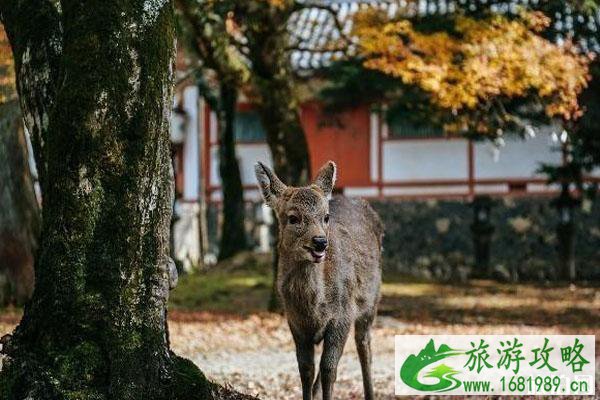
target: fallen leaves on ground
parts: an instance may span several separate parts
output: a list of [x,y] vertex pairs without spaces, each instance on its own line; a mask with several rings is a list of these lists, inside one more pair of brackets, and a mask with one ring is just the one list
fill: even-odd
[[[300,387],[293,342],[284,318],[276,314],[259,314],[244,318],[234,317],[228,321],[214,316],[196,321],[174,322],[170,323],[172,346],[176,352],[192,359],[212,380],[229,385],[239,391],[265,399],[278,399],[283,400],[300,398]],[[576,328],[565,326],[552,327],[504,324],[500,325],[491,324],[485,325],[456,324],[452,325],[407,322],[391,317],[383,316],[378,319],[373,331],[373,372],[377,399],[388,400],[394,399],[394,335],[411,334],[572,334],[600,334],[600,330],[593,328]],[[362,399],[362,381],[358,359],[351,333],[339,366],[335,394],[338,399]],[[600,364],[600,357],[595,361]],[[439,400],[445,397],[434,397]]]
[[[539,287],[532,285],[503,285],[482,281],[460,286],[422,283],[384,283],[381,311],[373,330],[373,370],[376,398],[383,400],[394,400],[394,335],[416,334],[594,334],[597,339],[596,348],[600,348],[600,289],[593,287]],[[278,314],[257,311],[243,315],[220,311],[192,311],[174,310],[169,313],[170,341],[175,352],[195,362],[210,379],[229,388],[264,399],[288,400],[300,398],[300,385],[293,342],[284,317]],[[351,333],[340,363],[334,398],[346,400],[362,399],[362,381],[358,359]],[[20,315],[16,312],[0,314],[0,335],[10,332],[18,321]],[[597,383],[600,372],[600,357],[596,357]],[[436,396],[435,399],[460,399],[460,397]],[[600,398],[600,389],[596,386],[596,398]],[[494,397],[479,396],[474,399],[490,399]],[[573,395],[569,400],[578,399]]]

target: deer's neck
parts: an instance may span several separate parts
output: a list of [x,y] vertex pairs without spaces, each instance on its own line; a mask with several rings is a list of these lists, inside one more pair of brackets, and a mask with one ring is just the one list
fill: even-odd
[[292,303],[308,304],[320,302],[324,296],[325,287],[324,276],[324,264],[316,264],[309,262],[293,262],[280,255],[278,267],[278,287],[281,295],[288,304]]

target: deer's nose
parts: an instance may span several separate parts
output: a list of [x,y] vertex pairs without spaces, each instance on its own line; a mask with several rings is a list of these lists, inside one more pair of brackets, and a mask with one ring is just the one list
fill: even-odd
[[316,236],[312,238],[313,245],[315,250],[319,252],[324,251],[327,247],[327,238],[323,236]]

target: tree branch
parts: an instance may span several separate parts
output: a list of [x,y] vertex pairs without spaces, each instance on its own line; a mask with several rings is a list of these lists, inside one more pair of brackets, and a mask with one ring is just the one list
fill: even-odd
[[[217,26],[212,20],[213,30],[212,34],[206,34],[203,27],[207,19],[208,13],[213,12],[212,10],[203,10],[199,12],[192,8],[198,6],[185,0],[176,0],[176,5],[181,12],[191,31],[191,36],[188,41],[192,50],[196,53],[204,67],[214,70],[222,81],[226,81],[235,86],[241,84],[243,80],[242,63],[237,63],[233,56],[227,51],[230,45],[235,47],[236,43],[235,38],[226,31],[224,20],[222,26]],[[205,16],[199,13],[205,11]]]

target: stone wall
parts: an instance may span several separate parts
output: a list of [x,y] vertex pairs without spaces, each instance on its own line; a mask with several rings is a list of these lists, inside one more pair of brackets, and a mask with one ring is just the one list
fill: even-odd
[[[473,207],[466,201],[406,201],[384,200],[371,202],[385,224],[384,250],[384,267],[387,271],[413,275],[421,278],[445,280],[464,280],[477,275],[474,264],[474,248],[471,227],[473,220]],[[503,280],[511,279],[541,281],[556,280],[558,276],[557,237],[558,212],[550,205],[551,199],[546,197],[532,198],[506,198],[493,200],[491,219],[494,229],[491,246],[491,261],[494,277]],[[585,280],[600,280],[600,197],[594,202],[586,201],[576,213],[577,234],[575,248],[578,277]],[[259,252],[269,251],[269,240],[264,239],[264,231],[272,219],[265,218],[260,205],[247,203],[246,208],[246,227],[252,248]],[[208,211],[209,253],[218,254],[218,229],[220,222],[219,206],[212,205]]]
[[[386,269],[427,278],[463,280],[474,274],[473,246],[470,226],[473,220],[473,209],[469,203],[461,201],[372,201],[373,206],[379,213],[385,225],[386,233],[384,240],[384,264]],[[549,197],[505,199],[495,200],[491,215],[491,221],[495,229],[492,237],[491,252],[491,263],[498,277],[507,279],[512,278],[541,281],[555,279],[557,275],[557,245],[556,226],[559,218],[556,209],[551,206]],[[575,249],[577,272],[580,279],[600,279],[600,198],[594,202],[586,201],[576,213],[577,232]]]

